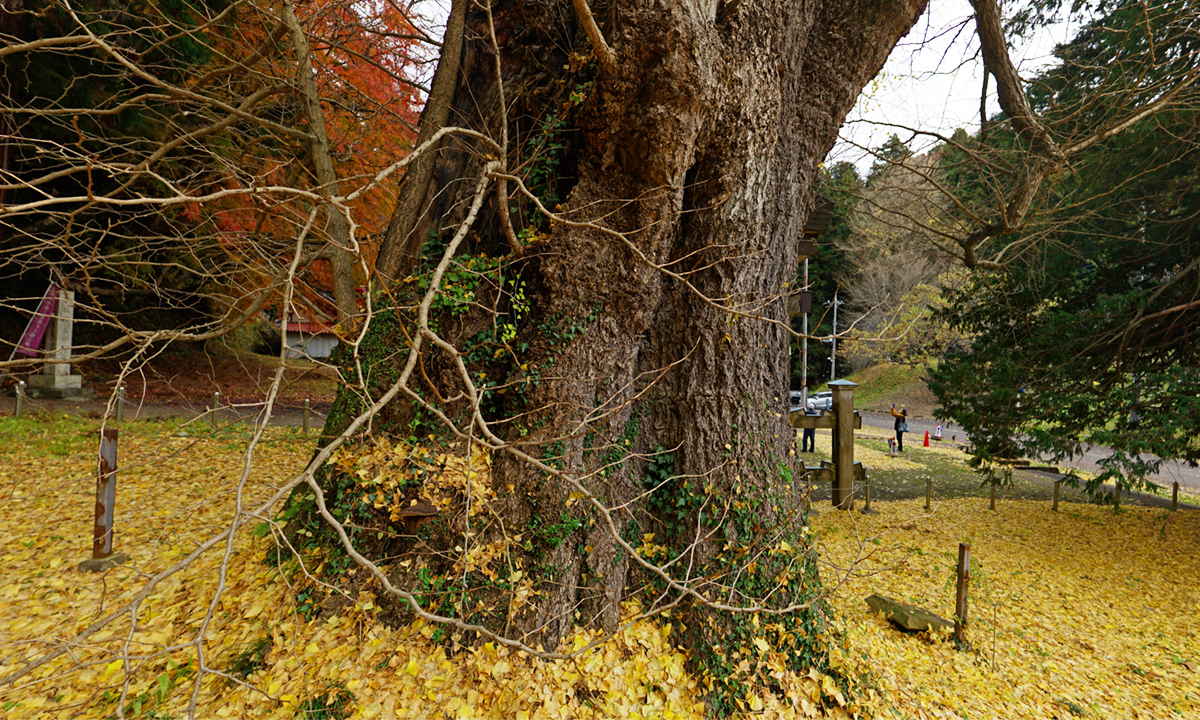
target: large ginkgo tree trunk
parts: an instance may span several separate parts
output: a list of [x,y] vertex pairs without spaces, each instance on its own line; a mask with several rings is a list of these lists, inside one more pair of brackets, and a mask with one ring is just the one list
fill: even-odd
[[[397,210],[378,260],[377,310],[344,364],[362,387],[398,390],[370,422],[373,432],[463,448],[464,440],[492,447],[488,512],[441,509],[434,519],[382,554],[452,554],[502,545],[505,569],[498,582],[472,584],[471,563],[442,563],[460,597],[454,616],[526,645],[551,650],[576,624],[618,628],[622,601],[637,596],[644,611],[675,605],[684,613],[685,636],[717,676],[761,625],[775,627],[800,664],[815,662],[816,578],[803,538],[792,432],[787,417],[789,335],[785,303],[796,276],[796,245],[813,202],[812,183],[846,113],[925,6],[925,0],[592,0],[494,0],[491,10],[457,1],[421,137],[428,141],[441,125],[474,131],[444,134],[436,151],[409,166]],[[365,402],[351,386],[336,404],[325,437],[342,435]],[[430,286],[443,283],[423,324],[418,304]],[[519,600],[496,598],[525,586]]]

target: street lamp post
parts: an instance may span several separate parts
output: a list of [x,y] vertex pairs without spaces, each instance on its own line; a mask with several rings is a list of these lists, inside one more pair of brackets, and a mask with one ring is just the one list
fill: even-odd
[[[801,357],[802,371],[801,408],[807,408],[807,404],[809,388],[808,367],[808,336],[809,332],[808,317],[808,311],[803,312],[802,329],[802,359]],[[810,292],[809,286],[808,259],[806,258],[803,264],[803,283],[802,290],[805,292]]]
[[834,300],[826,302],[826,306],[832,303],[833,308],[832,325],[832,333],[831,372],[831,381],[836,379],[836,359],[837,337],[837,325],[838,305],[843,304],[838,298],[838,291],[835,290]]

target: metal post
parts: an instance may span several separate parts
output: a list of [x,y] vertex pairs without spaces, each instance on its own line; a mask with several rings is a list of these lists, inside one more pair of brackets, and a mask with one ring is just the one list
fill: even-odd
[[99,475],[97,482],[92,557],[82,562],[79,567],[82,571],[98,572],[124,562],[129,558],[123,553],[113,553],[115,495],[117,478],[117,460],[118,428],[105,428],[101,434],[100,442]]
[[302,427],[303,425],[303,432],[306,436],[310,430],[310,400],[306,398],[304,401],[303,416]]
[[24,409],[26,395],[25,393],[26,385],[25,381],[18,381],[16,388],[16,404],[14,417],[19,418],[22,416]]
[[995,487],[996,487],[993,483],[990,487],[990,502],[989,509],[994,511],[996,509],[995,504],[996,492]]
[[836,290],[833,301],[832,335],[831,370],[831,380],[837,379],[836,370],[837,326],[837,309],[839,304],[838,299],[838,293]]
[[[803,313],[802,336],[802,383],[803,381],[801,404],[801,409],[807,410],[807,404],[809,388],[808,363],[808,337],[809,333],[808,316],[808,312]],[[802,292],[809,292],[808,258],[805,258],[803,266],[803,281]]]
[[218,426],[218,412],[220,400],[220,392],[214,392],[212,399],[212,414],[211,421],[213,431],[217,430]]
[[1061,481],[1054,481],[1053,495],[1053,499],[1052,512],[1058,512],[1059,508],[1059,497],[1060,491]]
[[107,428],[102,431],[100,444],[99,477],[97,485],[93,547],[92,555],[93,559],[104,559],[112,554],[113,526],[117,463],[118,430],[114,428]]
[[116,424],[119,425],[122,423],[124,411],[126,390],[124,386],[120,386],[117,392],[116,415]]
[[1172,506],[1172,511],[1178,511],[1178,502],[1179,484],[1177,480],[1173,483]]
[[931,477],[927,476],[926,481],[925,508],[927,511],[931,509],[931,495],[932,481]]
[[862,514],[879,514],[871,506],[871,482],[869,476],[864,476],[864,504],[862,510],[861,509]]

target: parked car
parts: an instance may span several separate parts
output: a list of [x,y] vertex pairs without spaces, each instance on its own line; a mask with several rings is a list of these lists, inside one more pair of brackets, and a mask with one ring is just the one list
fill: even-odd
[[[808,412],[827,411],[832,409],[832,391],[822,391],[809,396],[805,407]],[[794,412],[801,409],[802,398],[803,396],[802,391],[796,391],[790,391],[790,411]]]
[[808,411],[826,410],[827,411],[832,409],[832,391],[822,391],[810,395],[807,404]]

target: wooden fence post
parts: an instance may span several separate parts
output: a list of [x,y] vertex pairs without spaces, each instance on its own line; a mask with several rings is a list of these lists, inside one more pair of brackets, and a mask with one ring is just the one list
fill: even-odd
[[965,642],[965,628],[967,624],[968,610],[968,591],[970,575],[970,545],[966,543],[960,543],[957,571],[956,602],[955,617],[955,628],[954,632],[955,638],[959,643]]
[[1053,495],[1053,499],[1052,512],[1059,512],[1059,500],[1061,480],[1057,480],[1054,482]]
[[102,431],[100,442],[99,465],[99,475],[97,481],[92,557],[80,563],[79,567],[80,571],[95,572],[102,571],[127,561],[128,557],[123,553],[113,553],[114,519],[117,465],[118,428],[107,428]]
[[1177,480],[1173,483],[1172,506],[1172,511],[1178,511],[1178,504],[1179,484]]
[[996,509],[995,498],[996,500],[996,492],[995,487],[996,487],[993,483],[990,487],[990,502],[989,509],[993,511]]
[[835,466],[832,497],[833,504],[839,509],[848,511],[853,509],[854,467],[854,437],[855,421],[853,395],[858,384],[842,379],[831,381],[828,385],[832,391],[832,401],[835,423],[832,432],[832,459]]
[[931,497],[932,481],[931,476],[927,476],[926,481],[925,504],[924,510],[931,510]]

